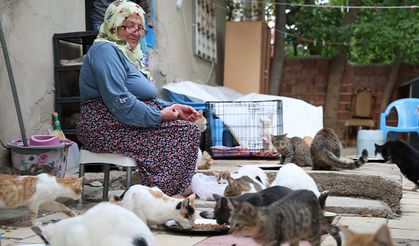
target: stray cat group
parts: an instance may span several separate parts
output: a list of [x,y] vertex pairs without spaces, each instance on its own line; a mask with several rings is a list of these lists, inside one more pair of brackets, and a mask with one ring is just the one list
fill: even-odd
[[[284,165],[278,171],[274,181],[270,183],[266,173],[258,167],[244,166],[233,172],[224,172],[214,173],[218,182],[227,185],[222,194],[212,194],[215,201],[214,210],[200,213],[201,217],[214,219],[220,224],[229,224],[231,235],[251,237],[262,245],[278,245],[287,242],[292,246],[298,244],[300,240],[306,240],[312,245],[320,245],[321,236],[328,232],[335,240],[337,245],[341,245],[341,235],[344,240],[344,245],[393,245],[387,226],[383,226],[374,234],[357,233],[348,228],[331,224],[323,214],[329,190],[320,192],[315,182],[300,166],[310,166],[307,156],[301,158],[300,154],[310,155],[312,169],[340,170],[346,168],[350,169],[358,167],[365,163],[368,154],[364,153],[358,160],[351,162],[339,159],[341,145],[336,140],[336,134],[330,129],[322,129],[316,134],[310,146],[303,140],[278,139],[272,135],[272,143],[278,150],[285,149]],[[158,229],[169,220],[173,220],[186,229],[192,228],[197,216],[194,202],[196,198],[195,194],[182,198],[166,196],[159,188],[140,185],[133,185],[121,195],[112,197],[109,202],[103,202],[90,208],[83,214],[78,216],[69,208],[55,201],[56,197],[65,197],[79,200],[82,189],[82,178],[58,178],[45,174],[34,176],[0,175],[0,207],[12,208],[20,206],[27,206],[31,213],[32,228],[48,245],[127,245],[146,246],[155,245],[155,240],[149,228]],[[417,183],[418,179],[407,165],[409,161],[418,166],[418,153],[402,144],[389,142],[382,146],[376,146],[376,151],[382,153],[384,158],[394,161],[408,178]],[[35,220],[39,207],[62,211],[73,217],[43,226]],[[399,149],[404,149],[403,156],[397,154]],[[297,160],[307,164],[292,163]]]

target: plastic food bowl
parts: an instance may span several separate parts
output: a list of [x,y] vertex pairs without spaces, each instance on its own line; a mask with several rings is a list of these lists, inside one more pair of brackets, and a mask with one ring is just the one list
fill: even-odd
[[34,135],[30,137],[29,141],[29,145],[32,146],[57,146],[61,144],[59,138],[53,135]]

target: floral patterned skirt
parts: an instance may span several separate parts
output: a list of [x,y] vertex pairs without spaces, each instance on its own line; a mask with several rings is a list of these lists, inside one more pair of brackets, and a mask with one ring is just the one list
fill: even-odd
[[[94,152],[105,153],[116,153],[136,159],[138,164],[140,179],[140,183],[149,187],[156,186],[168,195],[182,194],[190,184],[192,176],[195,172],[197,153],[199,146],[200,130],[191,122],[179,120],[164,122],[157,126],[141,127],[129,126],[118,121],[110,112],[101,99],[94,99],[81,103],[81,111],[79,120],[77,124],[77,137],[86,149]],[[156,100],[149,100],[144,102],[151,106],[161,109],[161,107]]]

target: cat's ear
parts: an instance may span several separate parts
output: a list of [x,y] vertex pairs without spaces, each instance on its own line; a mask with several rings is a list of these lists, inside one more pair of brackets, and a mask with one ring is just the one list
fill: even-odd
[[196,196],[194,192],[192,195],[191,193],[190,197],[189,195],[187,199],[188,199],[188,202],[189,206],[193,207],[195,199],[196,199]]
[[377,155],[377,153],[381,153],[382,149],[382,146],[375,143],[374,146],[375,144],[375,155]]
[[33,226],[31,227],[32,231],[36,233],[45,243],[46,244],[48,245],[49,243],[44,234],[42,227],[35,225],[37,226]]
[[339,229],[343,234],[343,235],[346,240],[354,236],[355,234],[354,232],[350,230],[347,226],[341,225],[340,224]]
[[256,208],[255,207],[255,206],[248,202],[243,202],[241,210],[243,213],[244,214],[252,218],[254,218],[256,216],[257,212]]
[[233,211],[237,209],[236,208],[240,207],[240,203],[232,200],[225,197],[221,199],[226,199],[228,207]]
[[384,223],[378,230],[375,235],[374,237],[375,241],[377,241],[384,245],[390,245],[388,244],[392,241],[389,229],[388,228]]
[[221,200],[219,199],[223,197],[217,194],[213,193],[212,195],[215,201]]
[[199,115],[203,115],[203,110],[199,110],[197,111]]

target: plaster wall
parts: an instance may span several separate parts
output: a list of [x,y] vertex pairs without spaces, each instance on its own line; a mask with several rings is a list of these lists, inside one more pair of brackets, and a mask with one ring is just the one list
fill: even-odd
[[[193,11],[192,0],[186,0],[182,1],[181,7],[177,8],[176,1],[155,0],[155,25],[157,44],[157,48],[154,60],[151,65],[153,75],[160,86],[170,82],[175,82],[188,80],[200,83],[213,84],[223,84],[216,78],[223,78],[218,76],[223,71],[219,61],[223,58],[219,56],[223,51],[222,47],[218,46],[218,62],[214,64],[198,57],[193,55],[192,17]],[[225,6],[225,2],[217,0],[215,7],[215,12],[217,19],[217,44],[220,40],[224,41]]]
[[[54,33],[59,33],[85,30],[85,5],[84,0],[0,0],[0,19],[4,32],[16,86],[24,123],[26,135],[39,134],[46,134],[51,120],[51,114],[54,109],[54,95],[53,56],[52,37]],[[4,47],[0,51],[0,140],[5,144],[13,139],[21,137],[18,121],[3,53]],[[0,146],[0,166],[10,164],[6,149]]]

